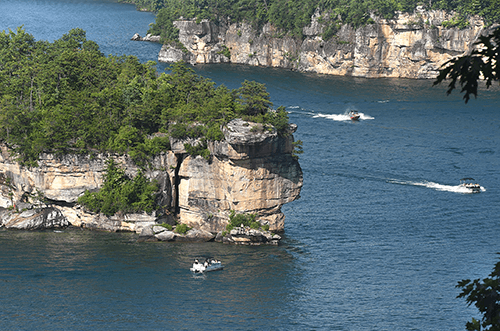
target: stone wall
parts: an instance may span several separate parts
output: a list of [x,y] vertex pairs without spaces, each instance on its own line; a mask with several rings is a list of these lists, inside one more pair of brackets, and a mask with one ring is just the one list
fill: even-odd
[[[168,45],[163,46],[158,57],[159,62],[174,62],[182,59],[193,64],[202,63],[221,63],[226,62],[259,66],[279,67],[308,72],[327,74],[366,77],[436,78],[440,66],[454,56],[466,53],[484,29],[484,22],[478,17],[471,18],[470,27],[462,30],[443,27],[442,22],[452,19],[453,15],[442,11],[430,11],[418,10],[413,14],[399,13],[392,21],[373,17],[376,23],[355,29],[347,25],[342,26],[333,38],[325,41],[321,36],[325,28],[319,21],[320,13],[315,13],[312,18],[312,23],[303,29],[304,40],[288,37],[278,37],[278,32],[269,24],[257,31],[247,24],[238,23],[226,25],[204,21],[200,23],[190,20],[177,21],[173,23],[179,30],[179,40],[188,49],[187,53]],[[225,47],[230,50],[230,57],[223,55]]]

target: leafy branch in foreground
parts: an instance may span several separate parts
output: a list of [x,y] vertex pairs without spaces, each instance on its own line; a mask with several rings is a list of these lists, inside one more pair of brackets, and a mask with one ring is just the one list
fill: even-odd
[[466,330],[473,331],[471,330],[480,331],[482,326],[484,331],[500,331],[500,262],[497,262],[492,273],[486,278],[482,280],[478,279],[472,280],[468,279],[458,282],[457,288],[462,288],[462,292],[456,298],[465,298],[468,305],[474,304],[482,315],[482,322],[472,318],[472,321],[466,323]]
[[479,37],[479,41],[475,44],[476,48],[471,54],[453,59],[445,63],[433,85],[441,84],[445,79],[452,79],[448,86],[447,94],[449,95],[456,87],[458,81],[461,86],[461,91],[464,95],[465,104],[469,101],[471,95],[477,98],[478,80],[482,78],[486,81],[486,87],[489,88],[493,81],[498,81],[500,77],[499,65],[500,57],[500,27],[496,27],[490,35]]

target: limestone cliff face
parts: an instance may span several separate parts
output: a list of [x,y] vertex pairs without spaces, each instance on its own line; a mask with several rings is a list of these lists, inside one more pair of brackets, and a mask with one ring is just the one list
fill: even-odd
[[257,124],[234,119],[224,130],[225,140],[221,142],[212,142],[209,147],[213,155],[209,162],[200,157],[185,157],[178,170],[179,186],[179,217],[188,225],[215,233],[227,224],[228,211],[233,211],[258,214],[261,223],[270,225],[272,231],[282,231],[284,227],[284,216],[281,211],[282,204],[298,199],[302,183],[302,172],[298,163],[292,156],[292,148],[293,136],[279,137],[275,131],[264,130]]
[[[192,63],[215,63],[228,62],[242,64],[287,68],[307,72],[365,77],[435,78],[440,66],[454,56],[466,53],[483,30],[484,24],[480,18],[471,18],[470,27],[463,30],[455,28],[444,28],[441,24],[454,16],[441,11],[429,11],[417,10],[414,14],[400,13],[392,21],[373,17],[376,23],[355,30],[347,25],[342,26],[333,38],[324,41],[321,36],[325,27],[319,23],[320,12],[313,15],[311,25],[303,28],[304,41],[289,37],[277,37],[278,33],[270,24],[257,31],[247,24],[218,25],[204,20],[198,24],[194,21],[178,21],[173,23],[179,30],[179,40],[188,49],[187,53],[167,45],[162,46],[158,59],[161,63],[182,60]],[[226,47],[230,53],[229,58],[224,55]]]
[[[211,157],[207,160],[199,156],[194,157],[185,153],[183,141],[172,141],[172,150],[154,158],[146,176],[159,182],[160,191],[156,199],[160,208],[158,213],[106,216],[89,213],[76,203],[79,196],[87,190],[96,190],[101,186],[107,158],[112,158],[123,167],[128,175],[135,176],[139,169],[127,156],[111,155],[81,156],[77,155],[55,156],[51,154],[41,154],[38,168],[24,168],[12,158],[7,147],[3,146],[0,158],[0,227],[21,228],[63,227],[69,225],[114,231],[141,231],[144,227],[163,222],[171,222],[172,217],[195,228],[215,233],[224,229],[231,209],[237,212],[256,213],[261,223],[270,225],[270,231],[284,231],[284,216],[281,212],[282,204],[298,199],[302,183],[302,174],[299,164],[292,156],[293,136],[281,137],[274,131],[265,130],[257,124],[234,119],[224,130],[226,140],[210,143]],[[295,130],[293,125],[290,134]]]
[[[11,157],[10,151],[6,146],[2,146],[0,157],[0,208],[4,208],[0,214],[0,227],[37,229],[47,227],[63,227],[68,225],[113,231],[140,231],[143,227],[154,223],[155,215],[141,215],[137,214],[109,217],[89,213],[78,206],[76,202],[79,196],[87,190],[98,190],[102,182],[102,176],[106,167],[106,160],[113,157],[125,170],[128,175],[133,176],[137,174],[138,169],[128,157],[116,155],[103,155],[91,156],[74,155],[56,156],[52,154],[42,154],[38,162],[39,166],[32,168],[23,167]],[[152,169],[147,172],[147,176],[158,181],[160,188],[158,203],[167,205],[171,204],[171,174],[160,170],[166,168],[173,157],[169,154],[164,154],[152,160]],[[57,213],[59,221],[55,222],[45,218],[39,219],[41,214],[52,217]],[[47,209],[54,210],[52,214],[45,213]],[[13,208],[14,213],[8,211]]]

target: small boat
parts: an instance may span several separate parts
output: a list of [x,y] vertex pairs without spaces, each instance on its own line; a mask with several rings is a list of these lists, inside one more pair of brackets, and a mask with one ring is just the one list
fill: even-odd
[[479,193],[481,190],[481,186],[478,184],[473,182],[474,180],[474,179],[469,177],[467,178],[462,178],[460,181],[460,186],[463,187],[467,188],[469,190],[473,193]]
[[350,111],[349,114],[351,120],[355,121],[359,120],[360,116],[358,112],[359,111]]
[[219,270],[223,269],[224,266],[222,265],[221,261],[215,259],[209,258],[211,259],[206,259],[204,263],[200,263],[197,258],[195,260],[192,267],[189,269],[194,273],[201,273]]

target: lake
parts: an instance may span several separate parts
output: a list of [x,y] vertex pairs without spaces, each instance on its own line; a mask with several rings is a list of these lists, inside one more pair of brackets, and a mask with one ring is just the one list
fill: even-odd
[[[279,247],[237,247],[214,243],[198,244],[176,243],[136,243],[137,234],[84,231],[80,229],[36,232],[0,230],[0,325],[7,330],[135,330],[139,329],[194,330],[465,330],[465,321],[480,317],[474,307],[467,307],[465,300],[455,298],[461,292],[454,286],[462,279],[484,278],[491,272],[500,251],[500,88],[496,85],[488,90],[482,88],[478,99],[465,104],[458,92],[446,97],[445,86],[432,87],[432,80],[367,79],[306,74],[279,69],[224,65],[198,65],[193,68],[200,74],[230,88],[238,88],[245,79],[265,83],[275,107],[286,106],[292,123],[299,125],[295,137],[303,141],[304,152],[299,159],[305,176],[301,199],[284,206],[285,236]],[[86,30],[88,39],[95,40],[105,54],[133,54],[143,61],[156,60],[160,44],[129,41],[134,33],[145,35],[154,14],[136,11],[133,5],[93,0],[13,0],[0,2],[0,30],[22,26],[37,39],[55,40],[76,26]],[[198,278],[188,271],[193,257],[209,255],[221,259],[227,268]],[[474,177],[484,188],[480,194],[465,193],[457,186],[461,177]],[[356,109],[362,116],[360,122],[351,122],[345,114]]]

